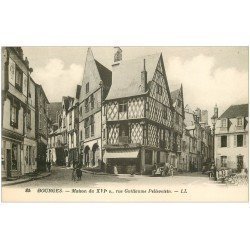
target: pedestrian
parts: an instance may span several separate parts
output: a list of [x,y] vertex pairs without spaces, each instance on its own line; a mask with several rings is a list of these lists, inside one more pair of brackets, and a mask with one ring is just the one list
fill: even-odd
[[82,175],[82,171],[79,165],[76,169],[76,175],[78,180],[81,180]]
[[114,174],[117,175],[118,174],[117,165],[117,163],[114,167]]
[[170,165],[167,161],[165,164],[164,170],[166,175],[168,175],[169,171]]
[[46,164],[47,164],[48,173],[49,172],[51,172],[51,163],[49,159]]
[[72,181],[76,181],[76,169],[74,165],[73,164],[72,177]]

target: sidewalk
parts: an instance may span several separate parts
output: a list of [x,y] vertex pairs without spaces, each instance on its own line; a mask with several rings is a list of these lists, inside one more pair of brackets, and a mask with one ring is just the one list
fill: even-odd
[[47,172],[43,173],[42,173],[36,176],[30,177],[22,177],[16,180],[8,181],[2,181],[2,187],[5,186],[15,185],[21,183],[27,182],[40,179],[47,177],[51,175],[51,173]]

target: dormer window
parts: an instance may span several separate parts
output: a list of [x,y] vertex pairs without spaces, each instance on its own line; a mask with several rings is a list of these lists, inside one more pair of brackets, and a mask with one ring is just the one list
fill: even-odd
[[244,118],[241,117],[237,118],[237,126],[243,126],[243,119]]
[[221,127],[226,128],[227,126],[227,119],[222,119],[221,122]]

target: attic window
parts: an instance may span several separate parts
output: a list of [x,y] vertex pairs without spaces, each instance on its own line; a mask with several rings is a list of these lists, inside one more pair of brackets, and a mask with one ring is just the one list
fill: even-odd
[[237,118],[237,126],[242,126],[243,124],[243,120],[240,116],[240,118]]
[[221,122],[221,127],[225,128],[226,126],[227,128],[227,119],[222,119]]
[[158,83],[157,88],[157,94],[163,95],[162,94],[162,85],[161,87]]

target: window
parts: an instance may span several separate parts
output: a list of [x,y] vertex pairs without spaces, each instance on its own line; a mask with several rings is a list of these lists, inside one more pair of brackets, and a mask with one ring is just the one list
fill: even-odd
[[72,112],[70,112],[69,117],[69,125],[73,124],[72,123]]
[[40,110],[39,115],[39,129],[42,129],[42,115]]
[[221,156],[221,167],[227,167],[227,156]]
[[221,136],[221,147],[227,147],[227,136]]
[[127,102],[124,102],[123,100],[123,102],[119,104],[119,112],[127,112]]
[[237,135],[237,147],[243,147],[243,135]]
[[88,97],[85,101],[85,112],[88,113],[89,111],[89,99]]
[[80,116],[82,116],[82,107],[80,107]]
[[227,119],[222,119],[221,122],[221,127],[226,128],[227,126]]
[[91,109],[95,108],[94,107],[94,98],[93,93],[90,97]]
[[26,116],[26,127],[27,129],[31,129],[31,112],[32,111],[28,110]]
[[242,126],[243,124],[243,119],[241,118],[237,118],[237,126]]
[[82,140],[82,131],[80,131],[80,140]]
[[23,73],[19,67],[17,65],[16,68],[16,74],[15,85],[18,91],[22,92],[23,75]]
[[106,137],[106,131],[107,130],[103,129],[103,139],[107,138]]
[[18,111],[16,106],[15,105],[11,105],[11,114],[10,118],[11,126],[16,127],[17,129],[18,125]]
[[90,127],[86,127],[85,130],[85,138],[88,139],[89,137],[89,133]]
[[86,93],[90,92],[89,91],[89,83],[90,82],[86,83]]
[[94,115],[90,116],[90,120],[91,132],[91,136],[94,136],[94,116],[92,116]]

